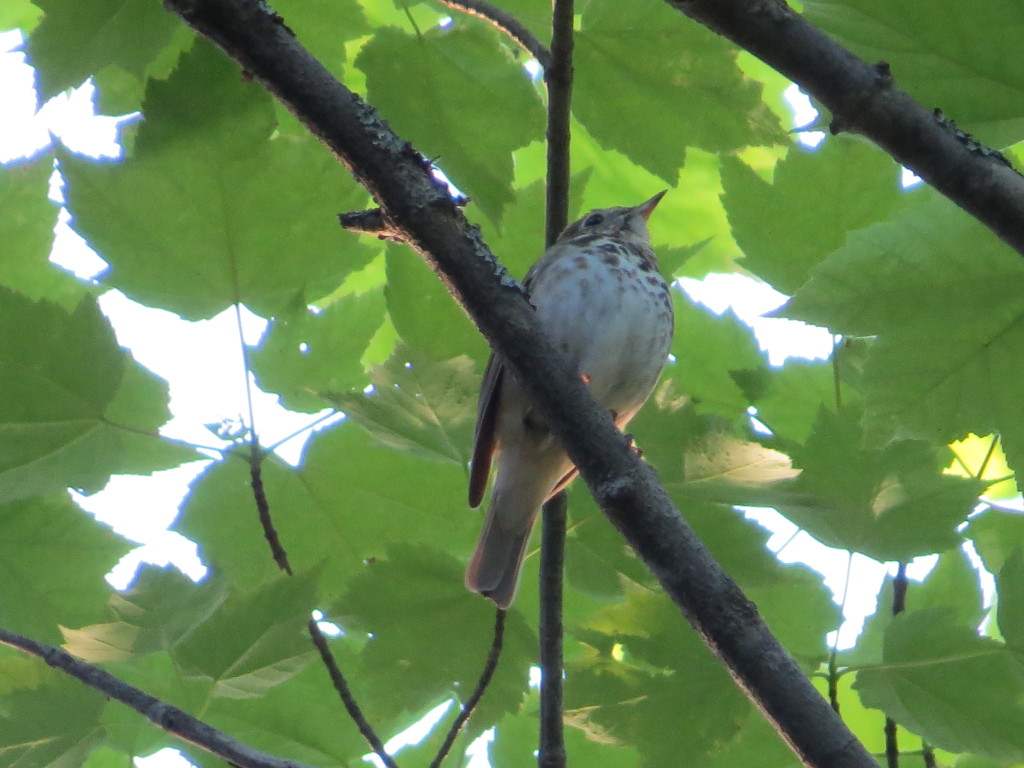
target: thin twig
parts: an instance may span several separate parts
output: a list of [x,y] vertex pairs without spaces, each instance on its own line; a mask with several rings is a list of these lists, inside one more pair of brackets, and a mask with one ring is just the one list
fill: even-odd
[[487,688],[497,667],[502,647],[506,611],[502,609],[497,609],[495,619],[492,643],[483,669],[473,692],[463,705],[459,714],[449,730],[436,756],[430,764],[430,768],[438,768],[447,756],[456,738],[478,704]]
[[552,30],[552,52],[550,66],[545,69],[548,98],[547,125],[546,246],[553,244],[568,222],[568,206],[570,175],[570,117],[573,71],[573,37],[574,7],[573,0],[555,0],[553,7]]
[[974,476],[980,479],[983,477],[999,443],[1000,438],[998,434],[993,434],[991,440],[989,447],[983,460],[977,472]]
[[[363,714],[316,620],[311,618],[307,625],[308,634],[317,650],[336,690],[348,714],[372,749],[388,768],[398,767],[386,750],[382,742]],[[255,441],[254,435],[250,465],[251,486],[261,525],[275,562],[281,570],[292,576],[293,571],[286,551],[274,526],[269,505],[262,482],[262,461],[265,455]]]
[[538,61],[543,69],[547,71],[551,58],[551,54],[531,31],[510,13],[493,5],[485,0],[439,0],[445,5],[451,8],[488,21],[519,45]]
[[310,768],[303,763],[277,758],[252,748],[176,707],[154,697],[107,672],[83,661],[60,649],[0,628],[0,642],[6,645],[37,657],[53,668],[58,669],[108,697],[118,701],[145,717],[161,729],[182,739],[239,768]]
[[[905,609],[908,581],[906,573],[906,563],[899,562],[893,585],[893,593],[892,612],[894,616],[902,613]],[[884,729],[886,750],[887,768],[898,768],[900,754],[898,745],[897,724],[893,718],[886,716]]]
[[263,449],[265,453],[271,453],[284,444],[296,437],[306,432],[315,430],[320,425],[327,421],[340,415],[337,410],[332,410],[318,417],[312,421],[273,443]]
[[538,765],[542,768],[561,768],[566,765],[567,756],[565,751],[563,713],[563,569],[566,528],[567,493],[563,491],[544,504],[542,515],[542,537],[540,574],[540,619],[539,623],[541,680],[540,687],[540,727]]
[[907,576],[907,564],[901,561],[898,565],[897,572],[894,581],[894,589],[892,611],[894,616],[900,614],[905,610],[906,602],[906,596],[909,584]]
[[838,683],[840,675],[838,668],[838,651],[839,635],[842,625],[846,602],[848,597],[852,571],[852,552],[848,552],[848,560],[844,583],[842,604],[840,606],[840,618],[835,637],[830,653],[828,663],[828,685],[829,701],[832,708],[837,714],[841,711],[838,693]]
[[371,235],[382,240],[402,241],[402,235],[386,217],[380,208],[371,208],[371,209],[341,213],[338,216],[341,227],[353,233]]
[[262,461],[263,455],[258,445],[254,442],[250,462],[250,483],[264,536],[268,543],[274,560],[280,569],[289,575],[293,575],[293,570],[272,520],[269,506],[262,479]]
[[387,751],[372,727],[366,719],[357,703],[345,678],[338,665],[325,637],[314,618],[309,620],[308,632],[329,674],[335,689],[342,701],[350,717],[356,725],[364,739],[368,742],[375,753],[388,768],[399,768]]
[[922,755],[925,768],[937,768],[937,761],[934,753],[934,749],[927,743],[922,743]]
[[834,399],[837,411],[842,408],[842,398],[840,360],[840,353],[843,348],[842,336],[837,335],[833,337],[833,349],[831,359],[831,363],[833,378]]

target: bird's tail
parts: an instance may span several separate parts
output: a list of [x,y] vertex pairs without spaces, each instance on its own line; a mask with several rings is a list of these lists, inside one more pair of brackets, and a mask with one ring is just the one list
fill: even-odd
[[535,498],[533,494],[522,493],[520,489],[495,488],[481,535],[465,575],[465,584],[469,590],[480,593],[492,600],[499,608],[507,609],[514,599],[527,546],[543,497]]

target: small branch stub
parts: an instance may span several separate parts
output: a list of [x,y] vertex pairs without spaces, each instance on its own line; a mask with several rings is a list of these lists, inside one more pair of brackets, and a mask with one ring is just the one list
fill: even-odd
[[401,232],[392,226],[380,208],[375,208],[366,210],[343,213],[337,215],[342,228],[357,234],[371,235],[383,240],[389,240],[403,242],[404,238]]

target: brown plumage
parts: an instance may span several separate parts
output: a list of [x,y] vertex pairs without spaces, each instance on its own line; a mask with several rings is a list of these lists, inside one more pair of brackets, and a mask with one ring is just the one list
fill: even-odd
[[[646,220],[664,192],[638,206],[594,210],[568,227],[527,273],[524,283],[545,329],[585,379],[597,401],[614,414],[616,426],[623,429],[648,398],[667,359],[673,328],[672,304],[667,284],[658,272],[656,257],[650,246]],[[465,577],[467,587],[492,599],[500,608],[508,608],[514,598],[529,537],[541,505],[572,481],[576,471],[557,438],[553,436],[499,356],[492,354],[486,369],[481,390],[469,488],[470,506],[477,507],[484,497],[492,461],[498,466],[485,524]]]

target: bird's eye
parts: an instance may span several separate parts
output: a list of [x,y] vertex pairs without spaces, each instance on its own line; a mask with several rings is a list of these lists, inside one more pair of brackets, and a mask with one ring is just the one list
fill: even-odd
[[604,215],[600,213],[594,213],[588,216],[584,222],[584,225],[590,227],[598,225],[604,221]]

